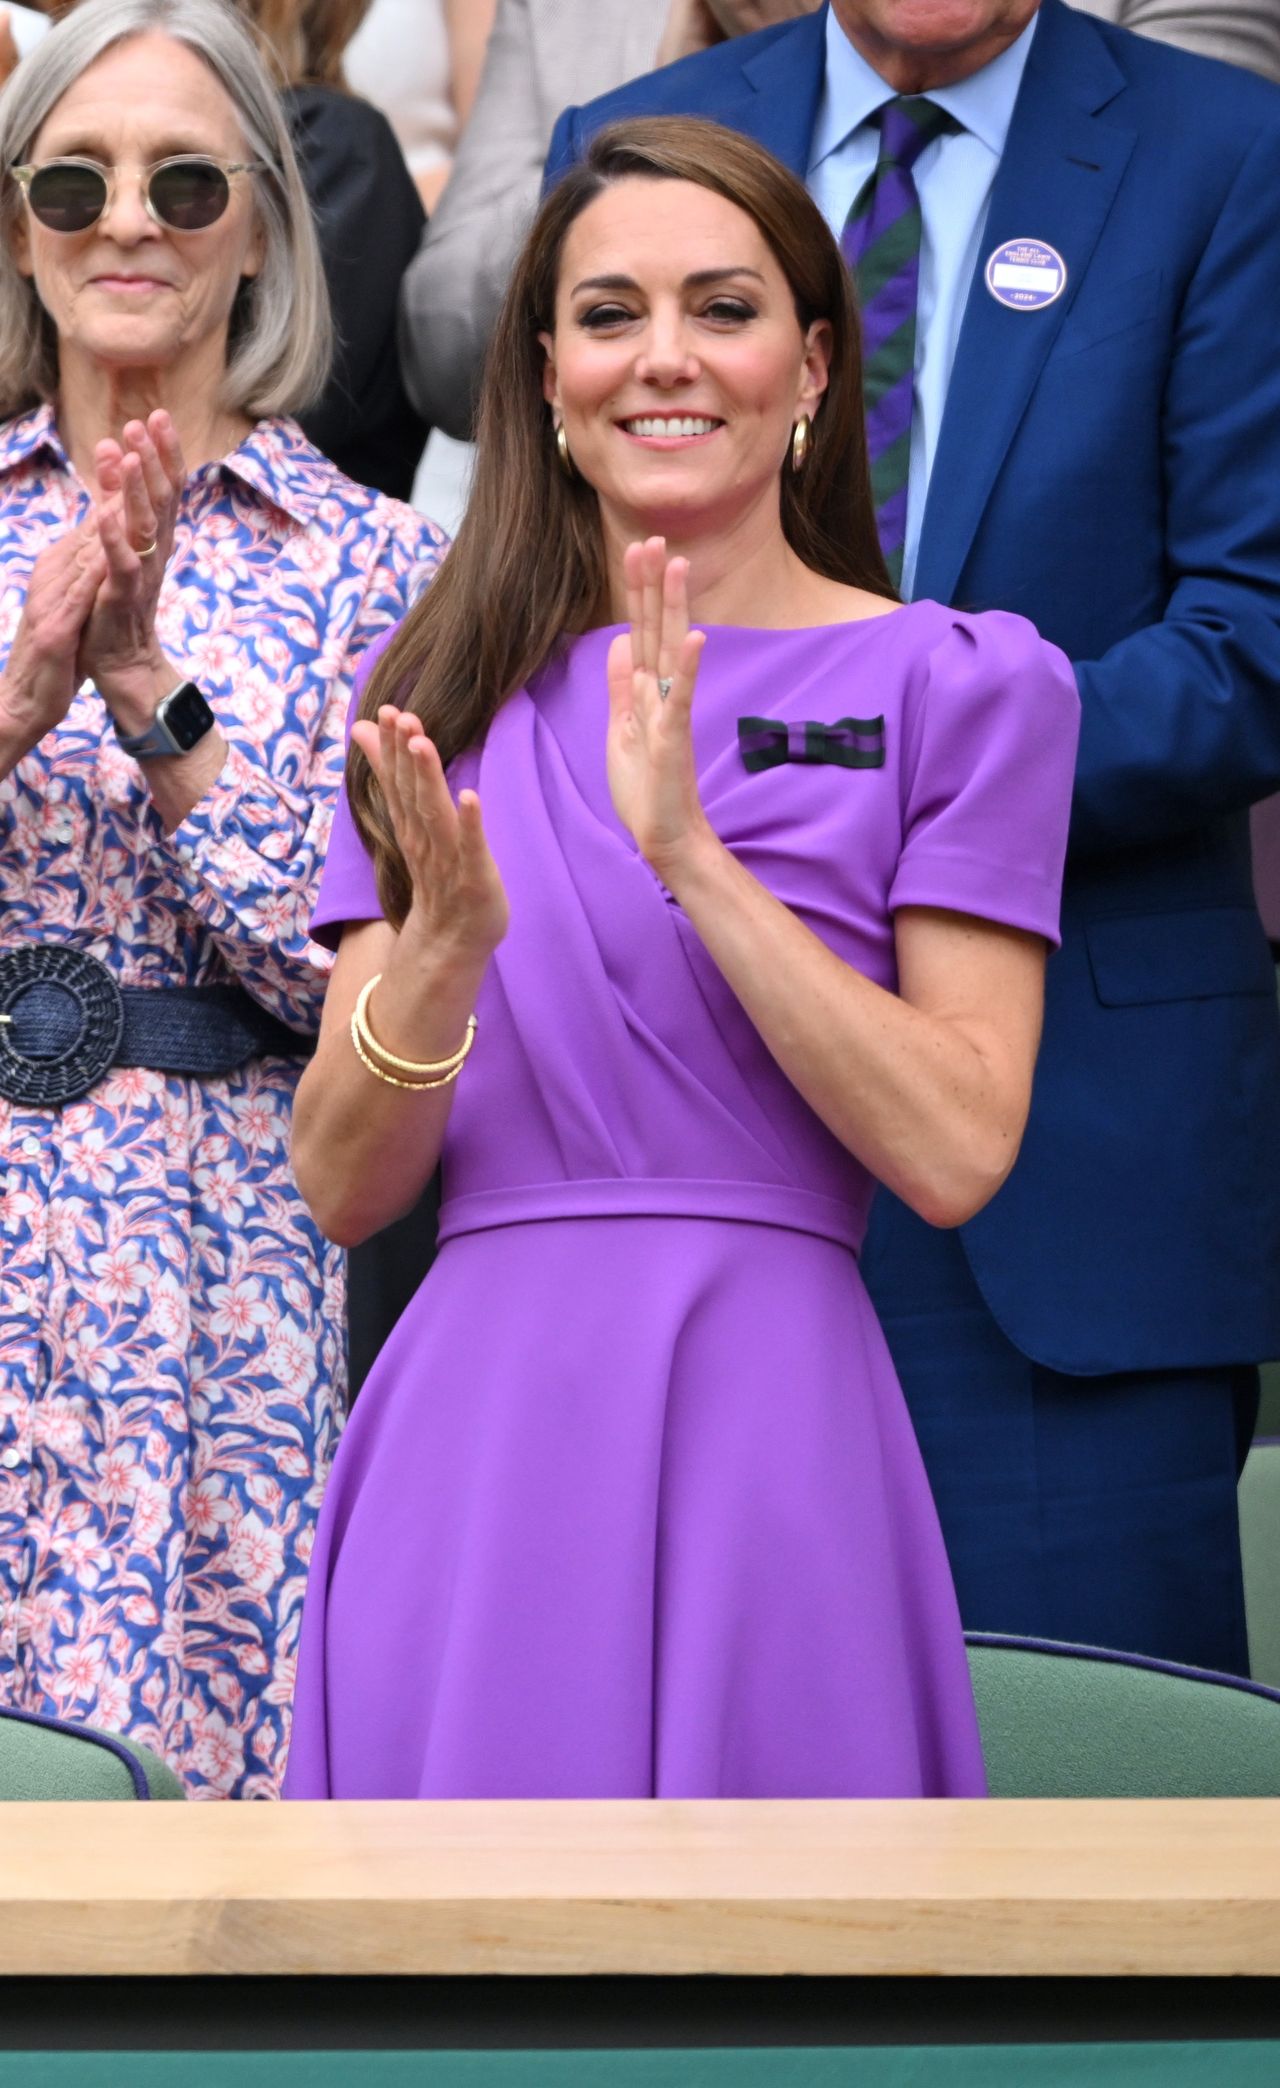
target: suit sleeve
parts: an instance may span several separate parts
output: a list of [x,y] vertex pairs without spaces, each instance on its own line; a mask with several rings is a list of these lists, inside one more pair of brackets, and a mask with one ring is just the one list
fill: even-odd
[[449,181],[403,280],[400,303],[400,359],[408,392],[425,419],[457,439],[468,439],[484,355],[516,255],[538,202],[541,169],[546,146],[546,119],[540,107],[527,0],[506,0],[498,9],[475,105],[458,147]]
[[1162,443],[1166,502],[1165,547],[1170,593],[1164,617],[1089,662],[1075,662],[1084,716],[1071,844],[1076,853],[1092,853],[1176,836],[1258,800],[1280,787],[1280,356],[1276,351],[1275,316],[1280,310],[1280,242],[1274,208],[1280,189],[1280,122],[1271,121],[1246,151],[1187,291],[1171,350],[1164,400]]

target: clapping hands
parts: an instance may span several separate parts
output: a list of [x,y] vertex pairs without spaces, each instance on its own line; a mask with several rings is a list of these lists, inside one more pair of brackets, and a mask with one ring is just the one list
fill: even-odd
[[0,710],[23,744],[34,744],[62,720],[81,682],[92,678],[125,731],[144,729],[159,696],[180,677],[166,664],[155,633],[156,604],[173,540],[174,521],[186,474],[178,438],[167,412],[127,424],[122,442],[102,441],[95,452],[100,494],[88,519],[43,550],[34,563],[21,619],[0,686]]
[[683,851],[710,833],[698,790],[691,732],[693,697],[705,633],[689,630],[688,560],[667,556],[665,539],[656,537],[629,546],[623,561],[629,631],[614,638],[607,657],[610,716],[607,744],[608,780],[615,810],[647,861],[667,883]]
[[76,664],[82,678],[91,678],[125,731],[144,729],[157,699],[177,678],[165,662],[155,630],[156,609],[167,563],[172,552],[175,520],[187,474],[178,438],[169,414],[157,410],[146,420],[126,423],[122,442],[103,440],[96,445],[95,459],[100,493],[93,516],[106,567],[81,635]]
[[379,709],[377,721],[357,720],[351,737],[371,763],[385,797],[395,836],[409,874],[413,897],[405,926],[438,959],[456,955],[463,963],[485,963],[506,932],[509,910],[505,890],[484,834],[479,801],[474,790],[462,790],[455,804],[436,748],[415,714],[386,704]]

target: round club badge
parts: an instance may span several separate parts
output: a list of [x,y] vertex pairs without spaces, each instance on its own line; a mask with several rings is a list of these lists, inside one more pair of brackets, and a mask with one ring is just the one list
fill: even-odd
[[998,302],[1013,310],[1039,310],[1051,304],[1062,294],[1068,278],[1064,260],[1053,247],[1037,239],[1018,239],[1004,242],[992,252],[985,265],[985,281],[989,292]]

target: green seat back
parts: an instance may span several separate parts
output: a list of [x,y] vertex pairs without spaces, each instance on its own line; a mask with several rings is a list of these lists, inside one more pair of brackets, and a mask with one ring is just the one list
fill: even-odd
[[998,1797],[1280,1797],[1280,1692],[1252,1683],[1108,1651],[980,1634],[966,1636],[991,1795]]
[[1241,1537],[1251,1674],[1255,1680],[1280,1689],[1280,1440],[1255,1440],[1241,1479],[1239,1493]]
[[135,1742],[57,1720],[6,1710],[0,1712],[0,1802],[63,1800],[182,1800],[186,1796],[178,1778],[157,1756]]

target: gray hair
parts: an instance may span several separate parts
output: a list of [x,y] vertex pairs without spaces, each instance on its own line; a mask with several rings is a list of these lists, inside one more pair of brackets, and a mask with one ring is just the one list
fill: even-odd
[[81,74],[113,45],[138,35],[161,33],[188,47],[210,67],[235,107],[250,154],[267,168],[252,177],[255,206],[264,238],[261,271],[242,282],[231,314],[222,406],[252,416],[299,411],[317,398],[329,370],[333,324],[315,227],[280,99],[250,33],[224,0],[86,0],[56,24],[15,69],[0,97],[0,419],[56,394],[58,341],[33,284],[16,266],[11,242],[16,212],[25,206],[9,169],[26,161],[43,122]]

